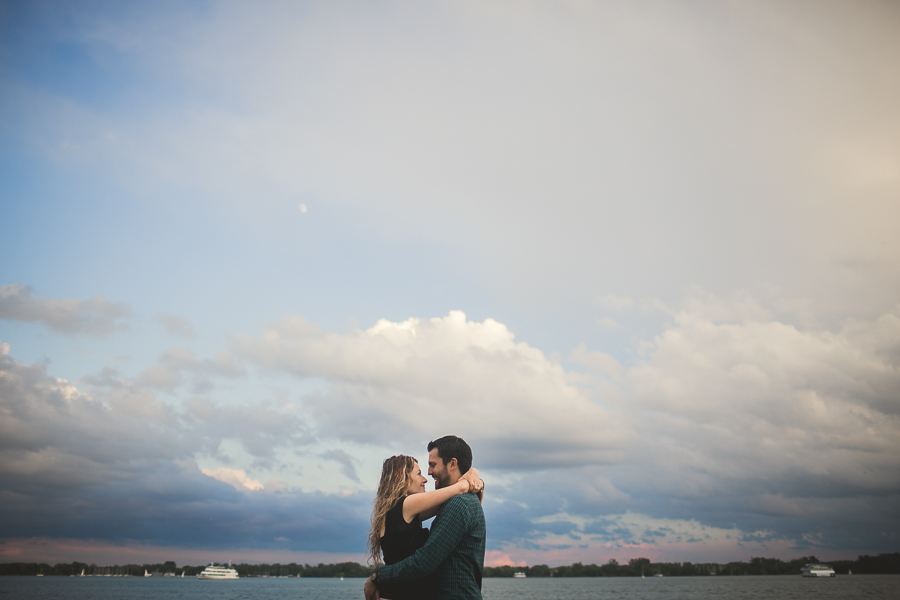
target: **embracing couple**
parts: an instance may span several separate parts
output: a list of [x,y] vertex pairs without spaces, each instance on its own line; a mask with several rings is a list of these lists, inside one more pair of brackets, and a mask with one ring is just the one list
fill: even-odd
[[[428,443],[428,473],[435,481],[435,491],[425,492],[426,481],[416,460],[407,456],[394,456],[385,460],[373,512],[369,544],[370,558],[378,564],[383,554],[384,566],[376,570],[365,583],[364,592],[367,600],[382,598],[393,600],[482,600],[481,587],[485,546],[485,522],[481,504],[484,486],[472,464],[472,451],[465,441],[455,436],[446,436]],[[422,527],[422,521],[436,516],[430,531]]]

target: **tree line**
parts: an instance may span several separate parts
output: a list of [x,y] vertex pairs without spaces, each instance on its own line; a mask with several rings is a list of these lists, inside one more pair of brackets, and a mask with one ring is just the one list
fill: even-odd
[[[484,567],[484,577],[512,577],[517,572],[523,572],[528,577],[628,577],[653,576],[797,575],[805,564],[821,562],[814,555],[787,561],[772,558],[754,557],[749,562],[709,563],[652,563],[648,558],[635,558],[621,564],[613,558],[603,565],[575,563],[567,566],[550,567],[546,565]],[[145,574],[193,577],[200,573],[207,565],[178,567],[173,560],[155,564],[99,566],[80,562],[50,564],[42,563],[0,563],[0,576],[79,576],[83,573],[87,576],[141,576]],[[367,577],[371,572],[371,567],[352,562],[334,564],[239,564],[232,565],[241,577]],[[854,560],[840,560],[826,562],[839,574],[900,574],[900,553],[889,553],[875,556],[863,555]]]
[[[620,564],[615,558],[602,565],[575,563],[568,566],[550,567],[546,565],[519,567],[514,566],[484,567],[484,577],[512,577],[517,572],[523,572],[528,577],[608,577],[671,576],[717,576],[740,575],[798,575],[805,564],[821,562],[816,556],[808,556],[786,561],[772,558],[754,557],[749,562],[709,563],[653,563],[647,558],[630,559],[627,564]],[[839,560],[826,562],[839,574],[896,574],[900,574],[900,553],[873,556],[863,555],[854,560]]]
[[[83,573],[87,576],[128,576],[143,577],[146,573],[152,575],[163,575],[193,577],[205,569],[207,565],[178,567],[173,560],[162,563],[137,565],[133,564],[106,566],[76,562],[51,565],[44,563],[0,563],[0,576],[34,576],[40,574],[47,576],[79,576]],[[315,565],[291,563],[287,564],[231,564],[241,577],[325,577],[329,578],[348,577],[367,577],[371,572],[371,568],[352,562],[334,564],[321,564]]]

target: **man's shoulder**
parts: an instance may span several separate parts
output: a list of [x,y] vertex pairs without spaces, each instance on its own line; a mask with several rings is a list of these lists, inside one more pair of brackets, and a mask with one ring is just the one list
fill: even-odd
[[480,507],[481,503],[476,495],[471,493],[466,493],[462,494],[459,494],[452,497],[446,501],[444,506],[458,506],[468,508],[476,506]]
[[461,515],[467,515],[467,520],[473,516],[477,518],[483,518],[483,513],[481,503],[475,494],[466,493],[457,495],[452,497],[444,503],[440,512],[449,514],[454,513]]

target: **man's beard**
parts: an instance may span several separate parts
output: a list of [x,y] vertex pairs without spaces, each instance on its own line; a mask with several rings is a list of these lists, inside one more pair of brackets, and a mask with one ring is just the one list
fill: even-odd
[[446,471],[437,475],[435,479],[435,489],[441,489],[450,485],[448,474],[447,475]]

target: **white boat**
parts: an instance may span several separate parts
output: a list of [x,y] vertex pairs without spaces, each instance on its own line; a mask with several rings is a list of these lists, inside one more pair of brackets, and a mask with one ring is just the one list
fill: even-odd
[[523,572],[519,571],[520,572],[514,572],[513,577],[516,578],[525,578],[526,576],[527,575]]
[[200,573],[197,575],[197,579],[220,580],[235,580],[239,578],[238,572],[232,568],[211,564]]
[[835,577],[835,571],[830,566],[821,564],[814,564],[810,563],[805,565],[801,570],[802,577]]

